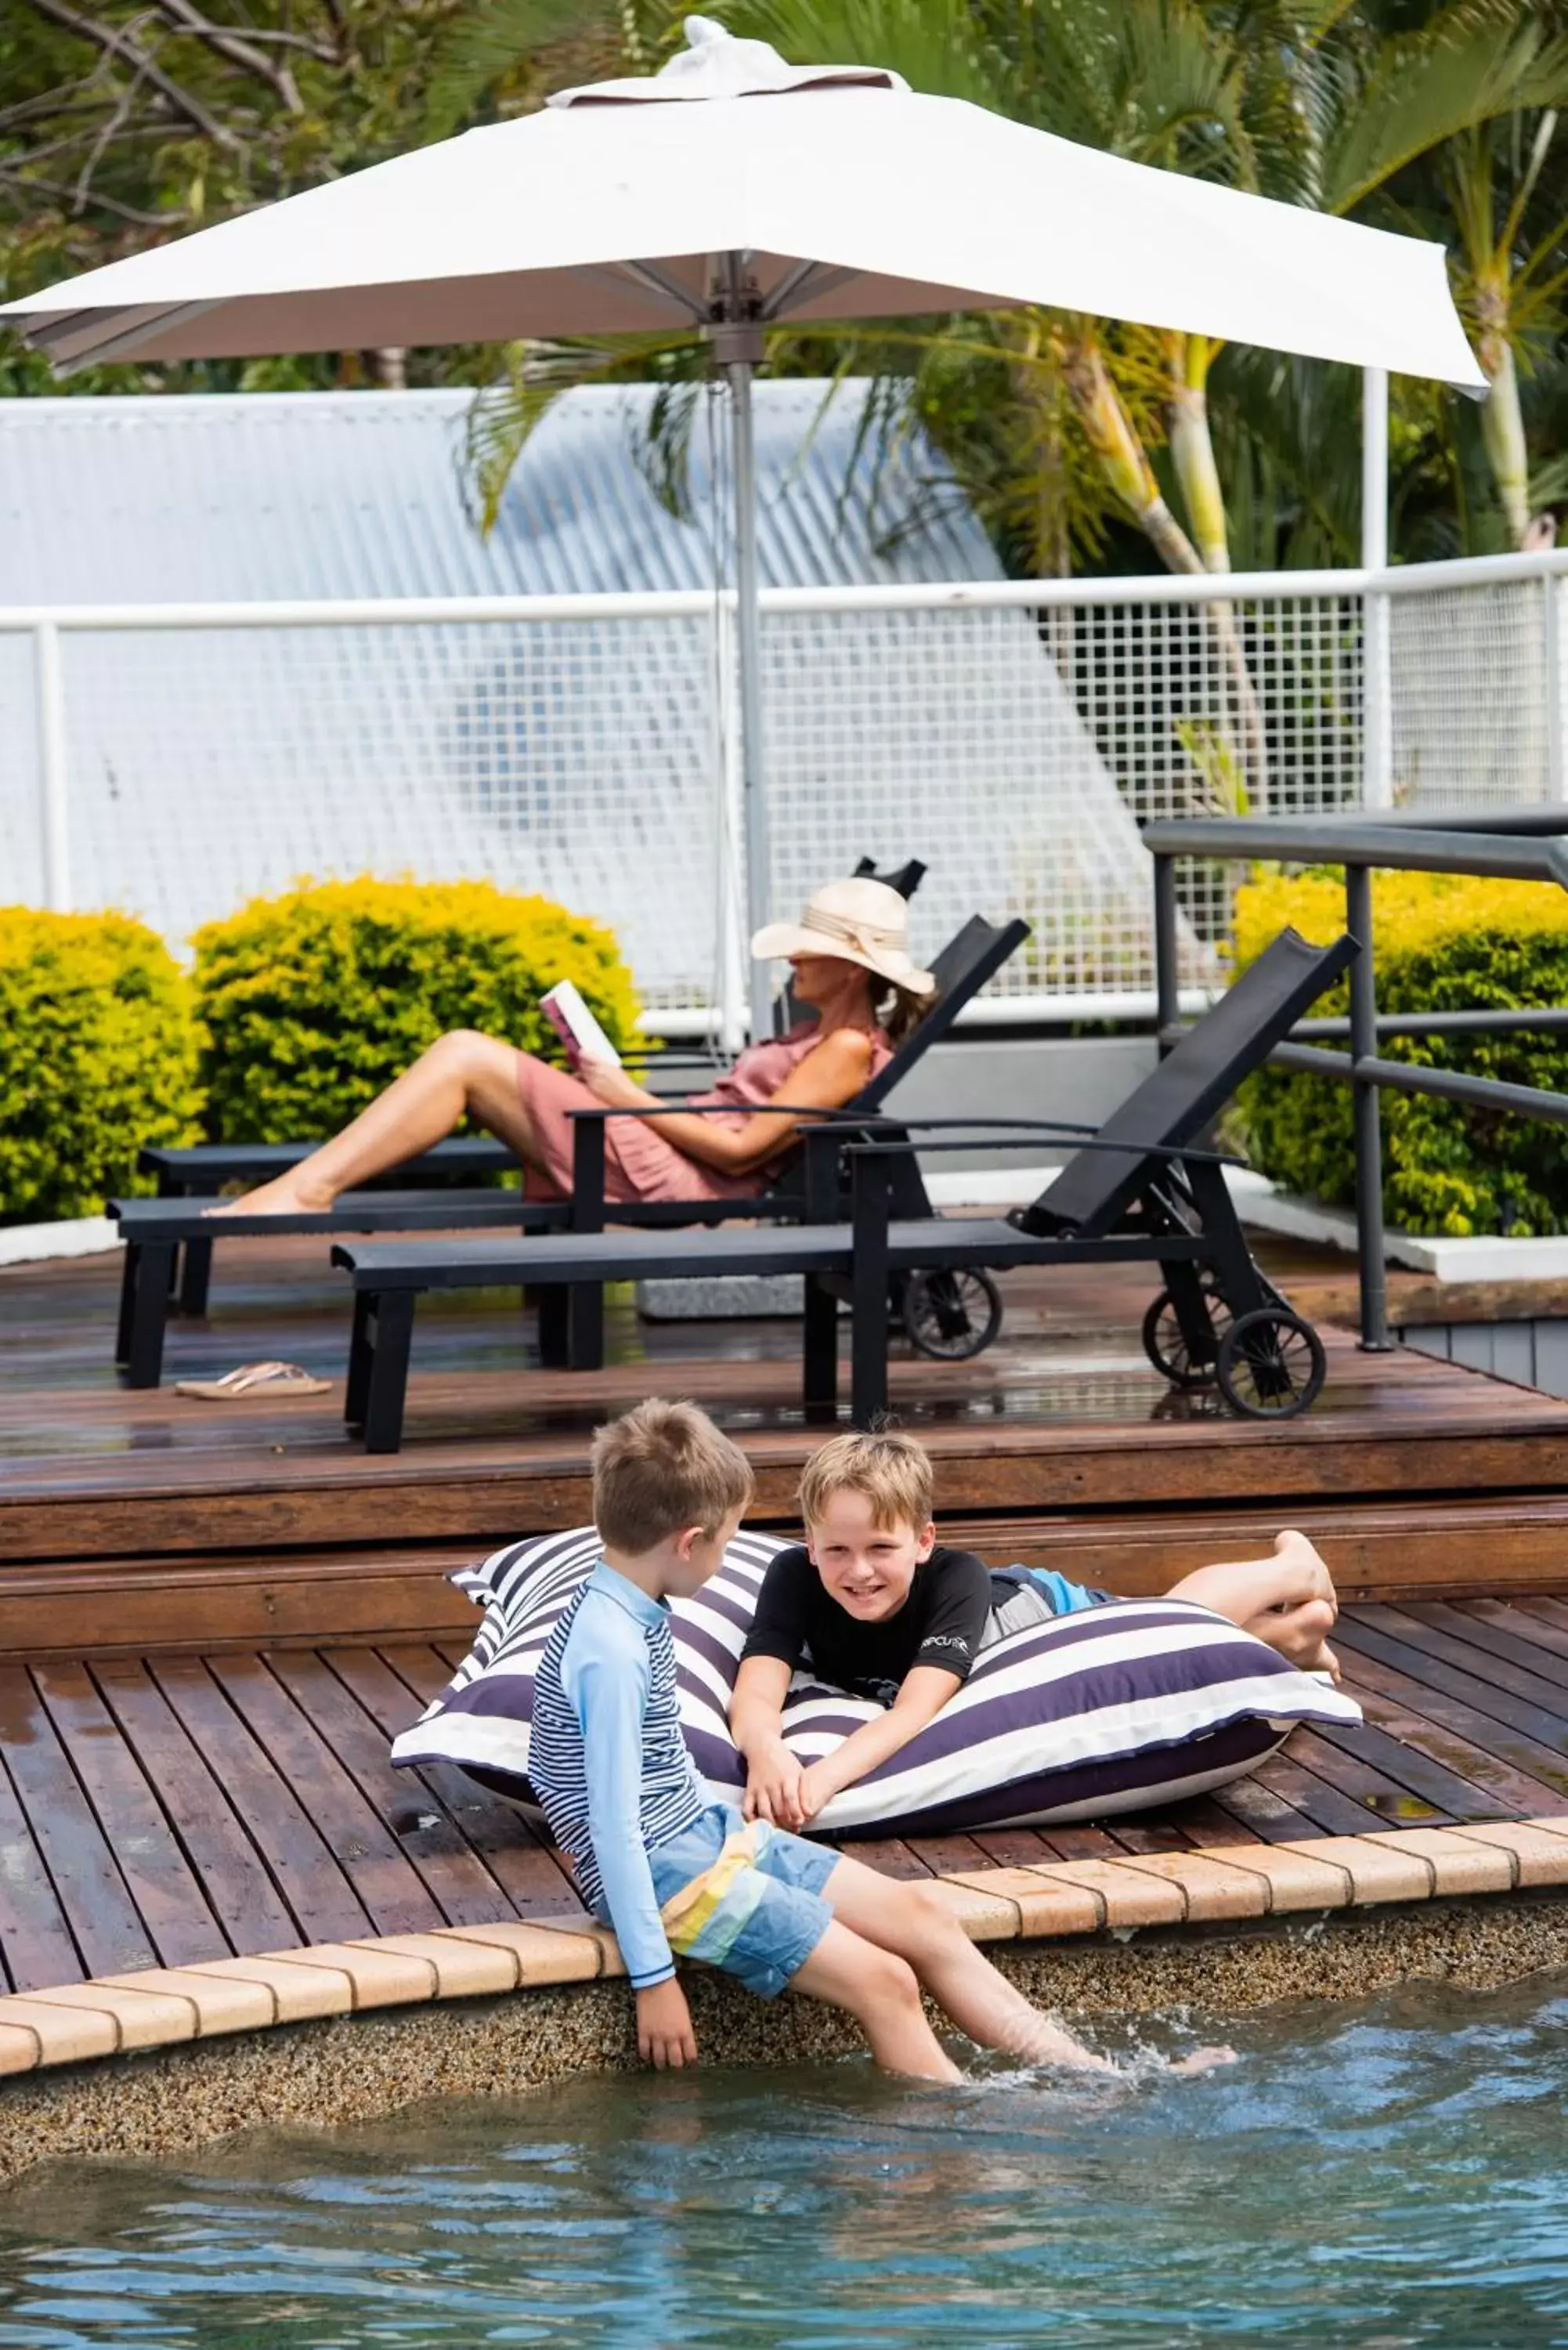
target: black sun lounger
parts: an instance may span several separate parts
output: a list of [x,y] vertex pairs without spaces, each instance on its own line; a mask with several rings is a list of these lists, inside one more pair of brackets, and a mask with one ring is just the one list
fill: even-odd
[[[544,1236],[566,1231],[598,1232],[605,1224],[603,1118],[635,1113],[579,1113],[573,1197],[568,1201],[525,1201],[517,1191],[496,1189],[369,1190],[344,1194],[329,1211],[280,1216],[226,1215],[217,1226],[204,1213],[211,1198],[110,1201],[126,1244],[115,1358],[130,1387],[155,1387],[161,1379],[167,1322],[173,1305],[179,1249],[209,1251],[218,1238],[468,1230]],[[886,1098],[1030,933],[1022,920],[996,926],[975,915],[932,962],[938,990],[931,1007],[897,1049],[889,1062],[838,1118],[846,1142],[864,1137]],[[729,1199],[617,1204],[616,1222],[644,1229],[767,1217],[794,1222],[807,1212],[805,1151],[794,1149],[766,1194]],[[514,1279],[530,1287],[542,1283],[541,1340],[547,1362],[588,1369],[602,1360],[602,1294],[597,1282],[562,1286],[540,1265],[523,1265]],[[483,1147],[500,1154],[491,1164],[516,1164],[497,1144]],[[437,1161],[435,1151],[403,1171]]]
[[[803,1400],[809,1413],[829,1413],[836,1403],[836,1296],[848,1282],[853,1317],[853,1418],[864,1427],[886,1408],[889,1289],[898,1278],[919,1280],[935,1309],[967,1317],[964,1280],[1025,1264],[1147,1260],[1166,1267],[1167,1287],[1152,1304],[1144,1327],[1150,1357],[1175,1385],[1218,1383],[1231,1409],[1275,1418],[1307,1408],[1323,1382],[1322,1344],[1254,1266],[1223,1180],[1224,1160],[1200,1143],[1225,1102],[1353,960],[1354,941],[1317,950],[1287,930],[1069,1161],[1036,1203],[1009,1218],[950,1219],[932,1215],[914,1153],[913,1135],[936,1128],[975,1121],[884,1121],[882,1134],[846,1145],[836,1125],[825,1139],[853,1165],[853,1215],[846,1221],[820,1180],[795,1226],[722,1232],[637,1232],[583,1230],[543,1237],[525,1249],[508,1240],[335,1248],[334,1259],[352,1274],[356,1312],[346,1417],[374,1451],[400,1448],[415,1302],[421,1291],[504,1285],[534,1277],[574,1285],[693,1274],[706,1279],[787,1272],[804,1275]],[[1008,1130],[1063,1136],[1062,1125],[1018,1120]],[[824,1138],[817,1129],[803,1153],[809,1169]]]
[[940,1219],[934,1231],[900,1214],[898,1192],[908,1149],[899,1142],[876,1141],[852,1148],[853,1371],[856,1421],[865,1424],[887,1405],[887,1315],[875,1309],[893,1276],[917,1263],[926,1283],[1032,1265],[1149,1260],[1164,1268],[1165,1284],[1147,1309],[1141,1336],[1149,1361],[1177,1388],[1216,1386],[1226,1406],[1240,1416],[1282,1419],[1311,1408],[1327,1369],[1321,1339],[1255,1265],[1223,1176],[1227,1159],[1202,1144],[1225,1103],[1351,963],[1359,949],[1350,936],[1320,949],[1286,929],[1069,1160],[1033,1203],[1002,1219]]

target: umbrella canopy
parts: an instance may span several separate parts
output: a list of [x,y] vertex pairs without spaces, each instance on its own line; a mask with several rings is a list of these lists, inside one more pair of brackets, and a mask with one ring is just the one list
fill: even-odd
[[1480,388],[1485,384],[1449,298],[1442,248],[1116,158],[858,68],[789,68],[766,48],[703,26],[695,47],[658,76],[565,94],[566,103],[414,151],[0,307],[62,369],[128,355],[155,360],[636,331],[726,313],[727,281],[714,256],[742,256],[749,313],[808,320],[1024,305],[1054,306]]

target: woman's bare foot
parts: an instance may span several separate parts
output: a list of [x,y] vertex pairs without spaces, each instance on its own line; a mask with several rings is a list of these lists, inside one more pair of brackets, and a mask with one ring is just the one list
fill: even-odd
[[318,1185],[301,1181],[299,1170],[291,1170],[240,1197],[202,1211],[204,1217],[295,1215],[326,1212],[334,1205],[334,1194]]

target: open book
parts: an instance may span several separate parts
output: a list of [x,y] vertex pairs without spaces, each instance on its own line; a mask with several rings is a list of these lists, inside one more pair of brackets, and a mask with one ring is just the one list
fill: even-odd
[[541,1010],[562,1041],[569,1065],[575,1071],[584,1059],[620,1066],[620,1056],[574,983],[567,979],[557,983],[540,1000]]

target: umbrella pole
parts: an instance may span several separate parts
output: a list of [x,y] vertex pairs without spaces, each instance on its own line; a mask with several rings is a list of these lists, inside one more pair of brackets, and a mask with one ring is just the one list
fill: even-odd
[[[762,328],[749,323],[713,329],[715,355],[726,376],[730,388],[734,486],[738,668],[741,724],[741,754],[748,934],[762,927],[771,916],[771,864],[768,821],[763,779],[754,445],[752,388],[754,365],[762,354]],[[750,963],[749,1003],[751,1040],[763,1041],[772,1033],[772,977],[765,963]]]

